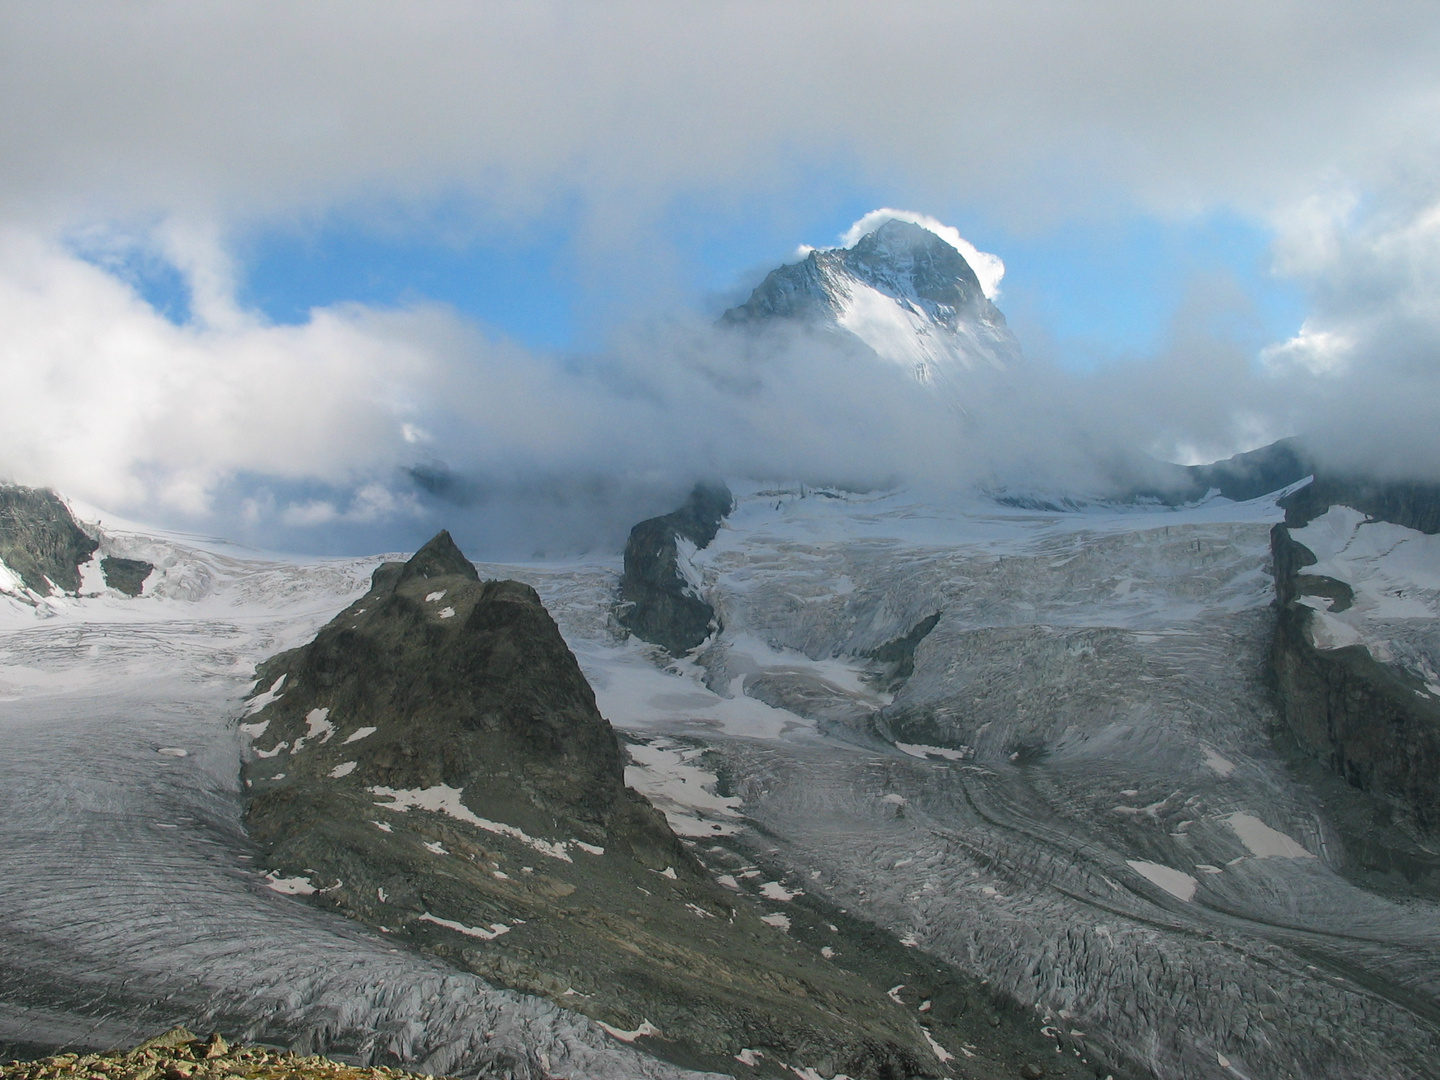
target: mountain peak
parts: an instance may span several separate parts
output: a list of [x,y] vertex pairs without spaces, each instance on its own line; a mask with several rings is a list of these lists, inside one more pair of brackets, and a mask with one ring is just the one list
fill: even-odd
[[1003,370],[1020,357],[1019,347],[1000,312],[986,296],[978,276],[959,250],[933,231],[911,221],[892,217],[858,239],[853,246],[811,250],[804,260],[772,270],[744,304],[725,312],[721,321],[728,325],[762,325],[778,321],[798,321],[859,340],[880,358],[910,368],[921,382],[948,381],[978,364]]
[[456,545],[447,530],[442,530],[417,552],[405,565],[400,577],[401,582],[419,578],[426,579],[436,577],[456,575],[478,581],[478,572]]

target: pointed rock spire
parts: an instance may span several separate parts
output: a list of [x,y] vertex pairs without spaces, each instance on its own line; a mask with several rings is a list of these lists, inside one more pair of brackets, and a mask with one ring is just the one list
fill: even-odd
[[401,583],[418,578],[429,578],[456,575],[479,581],[479,576],[475,567],[462,553],[447,530],[441,530],[417,552],[405,565],[399,577]]

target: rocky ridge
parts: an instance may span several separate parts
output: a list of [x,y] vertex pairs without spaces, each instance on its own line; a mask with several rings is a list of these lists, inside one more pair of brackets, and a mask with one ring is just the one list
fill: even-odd
[[757,904],[718,884],[645,799],[624,786],[622,749],[564,641],[533,590],[514,581],[484,581],[443,532],[405,564],[387,563],[376,570],[371,591],[322,629],[312,643],[265,662],[241,730],[253,741],[243,768],[247,827],[263,853],[270,887],[340,911],[491,981],[543,997],[591,1016],[613,1034],[681,1065],[733,1071],[738,1057],[750,1075],[780,1074],[789,1066],[862,1077],[933,1075],[937,1062],[913,1016],[876,985],[798,945]]

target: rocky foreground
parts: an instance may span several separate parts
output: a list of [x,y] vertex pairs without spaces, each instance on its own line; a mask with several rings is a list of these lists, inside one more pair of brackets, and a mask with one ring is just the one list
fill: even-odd
[[357,1067],[315,1055],[300,1055],[263,1046],[231,1044],[217,1032],[203,1039],[180,1026],[127,1051],[82,1054],[66,1053],[32,1061],[16,1061],[0,1066],[0,1080],[67,1080],[80,1077],[89,1080],[218,1080],[225,1077],[246,1080],[405,1080],[423,1075],[379,1066]]

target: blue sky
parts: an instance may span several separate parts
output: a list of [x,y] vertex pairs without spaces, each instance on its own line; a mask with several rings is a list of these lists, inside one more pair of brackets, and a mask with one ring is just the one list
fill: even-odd
[[[447,229],[443,213],[419,223],[337,213],[317,222],[272,224],[251,229],[235,242],[240,302],[278,324],[303,324],[314,308],[353,303],[386,308],[435,301],[534,350],[566,352],[603,348],[603,333],[620,318],[663,317],[674,303],[706,313],[737,300],[763,271],[790,257],[796,245],[831,246],[856,219],[887,202],[883,192],[858,192],[832,198],[831,205],[778,222],[768,213],[751,219],[694,205],[669,213],[653,239],[668,273],[661,289],[639,299],[590,274],[577,255],[576,223],[560,217],[535,227],[484,236],[462,224]],[[1022,335],[1039,333],[1060,363],[1079,370],[1159,351],[1189,287],[1219,277],[1232,282],[1251,307],[1234,331],[1258,348],[1297,333],[1306,312],[1301,288],[1273,271],[1273,234],[1264,224],[1221,211],[1181,220],[1163,220],[1134,211],[1097,221],[1065,221],[1041,232],[1019,234],[960,209],[947,219],[978,247],[1002,256],[1007,266],[1000,303]],[[124,269],[149,302],[178,324],[191,318],[186,280],[167,261],[134,249]]]

